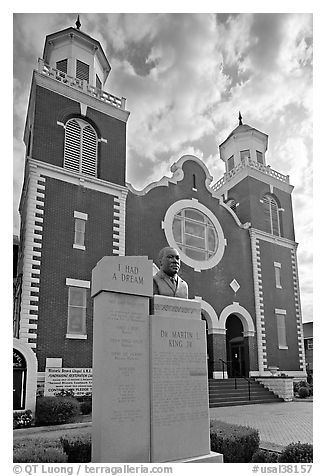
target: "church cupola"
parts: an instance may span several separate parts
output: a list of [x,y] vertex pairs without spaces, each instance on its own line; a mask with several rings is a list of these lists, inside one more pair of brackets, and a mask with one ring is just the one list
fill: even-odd
[[265,154],[267,150],[268,139],[267,135],[248,125],[243,123],[241,114],[239,111],[239,125],[231,132],[227,138],[219,147],[220,153],[220,157],[225,163],[226,173],[231,173],[246,165],[260,165],[266,166],[265,158]]
[[107,79],[111,69],[109,62],[99,42],[80,30],[81,25],[79,15],[76,22],[76,28],[70,27],[46,36],[43,56],[43,60],[46,65],[55,70],[58,70],[58,74],[62,73],[67,76],[73,78],[80,82],[84,81],[92,87],[102,89]]

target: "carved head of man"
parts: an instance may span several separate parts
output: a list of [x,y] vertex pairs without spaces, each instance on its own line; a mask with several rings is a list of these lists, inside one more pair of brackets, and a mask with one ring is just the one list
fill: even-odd
[[171,247],[165,247],[160,251],[159,255],[160,269],[166,273],[167,275],[172,277],[176,275],[178,272],[180,268],[180,258],[179,254],[177,250]]

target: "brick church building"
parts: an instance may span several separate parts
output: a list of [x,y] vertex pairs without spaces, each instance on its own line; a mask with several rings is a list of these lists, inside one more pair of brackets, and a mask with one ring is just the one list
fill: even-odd
[[91,272],[99,260],[106,255],[146,255],[157,264],[158,250],[167,245],[178,248],[181,259],[181,277],[189,283],[189,298],[202,301],[202,317],[206,322],[209,378],[220,379],[224,375],[270,376],[272,367],[289,376],[304,378],[306,374],[294,227],[289,177],[274,170],[266,162],[268,135],[243,123],[240,115],[238,125],[219,147],[220,157],[225,163],[225,174],[214,184],[206,165],[194,155],[183,156],[171,166],[172,178],[165,177],[137,192],[126,180],[126,126],[129,116],[125,98],[114,97],[104,89],[111,67],[100,43],[83,32],[76,26],[46,36],[43,56],[33,74],[24,135],[26,150],[24,181],[20,204],[21,224],[14,306],[14,405],[16,409],[32,407],[37,385],[43,387],[48,368],[72,369],[92,372],[92,325]]

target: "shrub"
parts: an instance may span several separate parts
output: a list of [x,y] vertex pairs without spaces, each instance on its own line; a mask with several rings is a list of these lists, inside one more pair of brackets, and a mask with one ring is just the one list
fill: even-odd
[[33,419],[32,412],[31,410],[27,410],[23,412],[14,412],[13,415],[13,427],[14,429],[21,428],[26,428],[31,426],[32,420]]
[[36,406],[36,425],[50,425],[61,424],[66,423],[73,420],[79,413],[79,402],[75,398],[71,397],[62,397],[59,396],[55,397],[41,397],[37,399]]
[[310,392],[309,393],[309,388],[304,386],[303,386],[299,388],[298,393],[299,397],[301,398],[305,398],[309,396]]
[[278,460],[278,453],[271,451],[269,451],[260,449],[254,453],[251,460],[252,463],[276,463]]
[[31,445],[14,449],[13,456],[13,462],[16,463],[59,463],[57,462],[63,463],[67,462],[67,455],[63,452],[62,448],[54,448],[56,447],[44,448],[39,446],[35,445]]
[[308,384],[312,385],[313,383],[313,371],[309,368],[307,368],[307,380]]
[[300,388],[304,387],[308,387],[308,383],[305,381],[300,381],[298,382],[294,382],[293,385],[293,390],[295,394],[298,394]]
[[80,410],[83,415],[89,415],[92,411],[92,400],[86,400],[80,403]]
[[282,452],[279,457],[279,462],[286,463],[313,463],[313,447],[311,444],[298,442],[296,443],[292,443],[287,446]]
[[69,463],[82,463],[91,462],[91,434],[87,434],[83,436],[71,437],[61,437],[60,439],[64,452],[67,454]]
[[212,422],[210,430],[211,444],[211,450],[223,454],[225,463],[250,462],[254,453],[259,449],[259,435],[258,430],[249,427],[230,424],[216,420]]

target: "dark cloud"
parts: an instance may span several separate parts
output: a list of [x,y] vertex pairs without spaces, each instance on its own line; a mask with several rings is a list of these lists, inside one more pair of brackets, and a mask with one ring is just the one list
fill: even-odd
[[245,82],[249,79],[251,75],[249,71],[240,71],[238,63],[229,64],[223,63],[222,68],[223,74],[228,77],[229,81],[227,88],[223,91],[221,96],[222,100],[225,100],[232,95],[232,88],[238,84],[241,84]]
[[279,49],[281,44],[283,35],[282,34],[283,25],[286,20],[287,16],[286,14],[262,13],[254,15],[251,29],[251,33],[254,39],[250,52],[250,56],[253,66],[253,70],[257,66],[259,70],[271,70],[275,68],[275,63],[279,53]]
[[116,53],[116,57],[121,60],[126,60],[130,63],[134,70],[136,74],[140,76],[144,76],[148,75],[153,68],[158,64],[158,61],[153,60],[149,60],[150,55],[154,42],[149,40],[148,38],[143,38],[137,42],[127,42],[126,46],[123,50]]
[[230,19],[237,18],[235,17],[239,16],[239,13],[217,13],[216,16],[216,22],[219,23],[224,24],[230,21]]

